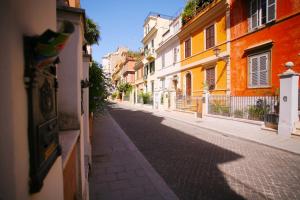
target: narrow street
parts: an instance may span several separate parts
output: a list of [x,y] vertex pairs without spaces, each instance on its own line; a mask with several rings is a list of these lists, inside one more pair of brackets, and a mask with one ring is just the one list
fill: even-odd
[[197,199],[288,199],[300,199],[300,156],[295,154],[290,153],[255,143],[227,136],[186,124],[172,119],[154,116],[151,113],[121,108],[116,105],[109,106],[109,112],[123,130],[138,149],[179,198],[184,200]]

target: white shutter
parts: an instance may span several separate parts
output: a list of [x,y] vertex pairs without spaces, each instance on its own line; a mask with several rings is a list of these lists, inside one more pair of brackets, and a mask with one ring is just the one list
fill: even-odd
[[267,22],[271,22],[271,21],[275,20],[276,16],[276,0],[268,0],[267,3]]
[[250,28],[253,29],[257,27],[259,25],[258,20],[258,0],[251,0],[250,5]]
[[250,85],[251,87],[255,87],[258,86],[258,59],[255,55],[255,57],[251,57],[250,60],[250,81],[251,81]]
[[259,74],[260,72],[259,77],[260,80],[259,85],[262,86],[268,86],[269,82],[268,79],[269,81],[268,74],[268,55],[266,54],[264,54],[259,57]]

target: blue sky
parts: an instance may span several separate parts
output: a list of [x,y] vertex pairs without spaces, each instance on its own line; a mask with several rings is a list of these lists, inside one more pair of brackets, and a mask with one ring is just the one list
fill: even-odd
[[101,63],[101,57],[108,53],[116,50],[118,46],[125,46],[132,50],[138,50],[139,47],[142,47],[141,41],[143,34],[143,24],[144,20],[150,11],[173,16],[180,9],[184,7],[186,0],[81,0],[81,7],[86,9],[86,15],[91,18],[100,26],[101,32],[101,39],[99,46],[93,45],[93,59]]

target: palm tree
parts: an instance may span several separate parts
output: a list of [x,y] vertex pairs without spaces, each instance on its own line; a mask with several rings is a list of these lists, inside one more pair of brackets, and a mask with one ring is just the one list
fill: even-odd
[[86,20],[86,31],[84,35],[88,45],[98,44],[98,42],[100,39],[100,29],[99,27],[92,19],[88,18]]

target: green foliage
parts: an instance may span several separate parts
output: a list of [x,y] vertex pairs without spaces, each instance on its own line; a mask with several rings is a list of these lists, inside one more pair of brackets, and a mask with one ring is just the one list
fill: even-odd
[[89,80],[90,84],[89,93],[89,108],[90,112],[95,112],[99,110],[103,109],[104,106],[107,98],[109,95],[108,89],[110,86],[107,79],[104,75],[102,68],[100,68],[98,63],[94,61],[93,60],[92,64],[89,69]]
[[271,106],[267,105],[266,101],[264,101],[260,99],[259,99],[256,104],[257,105],[250,105],[248,109],[249,119],[255,120],[259,120],[263,121],[264,119],[265,114],[269,113],[270,107]]
[[238,109],[234,111],[234,117],[239,118],[243,118],[244,114],[245,113],[241,110]]
[[132,90],[132,85],[128,83],[123,83],[117,86],[117,90],[121,93],[123,93],[127,94],[131,92]]
[[114,100],[118,95],[118,92],[116,91],[111,94],[111,98]]
[[143,101],[143,104],[146,104],[150,103],[151,94],[147,92],[143,92],[138,95],[142,98]]
[[214,1],[212,0],[189,0],[186,4],[184,9],[182,13],[182,23],[183,25],[187,23],[190,20],[199,12],[212,2]]
[[90,18],[86,18],[86,31],[84,35],[88,45],[98,44],[98,42],[100,39],[100,29],[98,25],[91,19]]
[[230,116],[230,107],[226,105],[225,104],[224,102],[217,100],[216,100],[211,104],[210,109],[211,113],[219,115]]
[[164,102],[164,98],[162,94],[161,96],[161,99],[160,100],[162,105]]
[[141,52],[134,51],[130,51],[130,49],[127,53],[127,56],[132,58],[136,58],[137,60],[141,58],[142,56]]

